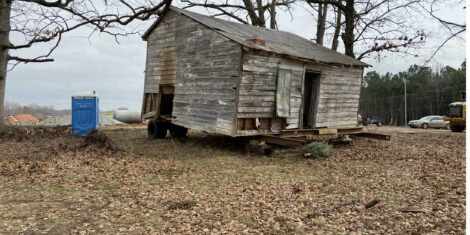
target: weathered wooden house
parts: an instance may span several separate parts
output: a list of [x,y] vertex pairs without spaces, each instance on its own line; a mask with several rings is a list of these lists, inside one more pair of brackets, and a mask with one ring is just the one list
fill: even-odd
[[186,135],[187,128],[233,136],[244,136],[266,134],[276,134],[287,129],[340,128],[356,126],[363,69],[367,64],[312,42],[292,33],[250,26],[219,19],[172,7],[170,11],[158,19],[143,36],[147,43],[147,56],[142,114],[144,118],[157,120],[149,122],[149,135],[156,137],[165,136],[168,128],[175,135]]

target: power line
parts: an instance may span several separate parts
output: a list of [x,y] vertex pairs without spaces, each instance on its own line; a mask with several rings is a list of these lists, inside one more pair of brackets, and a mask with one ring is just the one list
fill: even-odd
[[[461,87],[465,87],[466,84],[462,84],[458,85],[452,86],[440,88],[433,90],[424,91],[407,94],[406,95],[407,96],[411,96],[418,95],[426,93],[428,93],[445,90],[451,89],[455,89]],[[396,96],[378,97],[374,98],[362,99],[361,101],[373,100],[378,99],[382,99],[398,97],[404,97],[405,95],[396,95]]]

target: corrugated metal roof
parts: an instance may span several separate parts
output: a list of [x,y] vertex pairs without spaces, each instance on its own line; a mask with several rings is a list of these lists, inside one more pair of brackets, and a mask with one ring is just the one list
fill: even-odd
[[[174,7],[170,9],[193,19],[198,22],[247,47],[305,59],[319,62],[361,66],[370,66],[370,65],[330,49],[299,36],[288,32],[269,29],[233,22],[228,21],[192,12]],[[265,41],[264,45],[246,41],[256,35],[261,39]],[[151,28],[143,35],[144,40],[157,25],[158,21],[151,26]]]

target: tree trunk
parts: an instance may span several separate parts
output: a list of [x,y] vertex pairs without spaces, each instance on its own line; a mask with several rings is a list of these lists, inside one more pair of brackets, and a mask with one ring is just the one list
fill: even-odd
[[8,59],[8,48],[10,44],[9,39],[10,26],[10,22],[11,0],[0,0],[0,119],[0,124],[4,114],[4,104],[5,94],[6,80]]
[[260,23],[259,18],[256,14],[256,11],[254,6],[252,2],[252,0],[243,0],[244,4],[247,9],[247,12],[253,26],[261,26]]
[[276,0],[272,0],[272,2],[270,6],[270,28],[272,29],[276,29]]
[[335,30],[332,42],[332,50],[337,50],[339,44],[339,40],[338,40],[341,30],[341,18],[342,14],[341,9],[337,8],[336,9],[336,21]]
[[266,27],[265,16],[264,14],[265,10],[263,9],[263,5],[262,0],[257,0],[258,13],[259,25],[261,27],[267,28]]
[[318,15],[317,30],[316,37],[317,35],[316,41],[318,44],[323,45],[325,31],[326,25],[327,7],[329,5],[325,4],[319,4]]
[[355,57],[354,52],[354,27],[355,15],[354,0],[347,0],[344,15],[345,13],[345,19],[346,23],[345,27],[345,31],[342,35],[342,39],[345,47],[345,53],[346,55],[354,58]]

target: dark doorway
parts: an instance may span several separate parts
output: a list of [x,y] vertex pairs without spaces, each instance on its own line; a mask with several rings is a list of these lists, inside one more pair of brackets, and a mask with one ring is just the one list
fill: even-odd
[[303,128],[306,129],[310,128],[314,128],[316,113],[316,104],[318,96],[320,79],[320,73],[314,72],[306,71],[305,75],[304,84],[304,93],[303,122]]
[[159,114],[163,116],[170,116],[172,115],[173,105],[174,91],[174,87],[171,85],[160,85],[160,99]]

